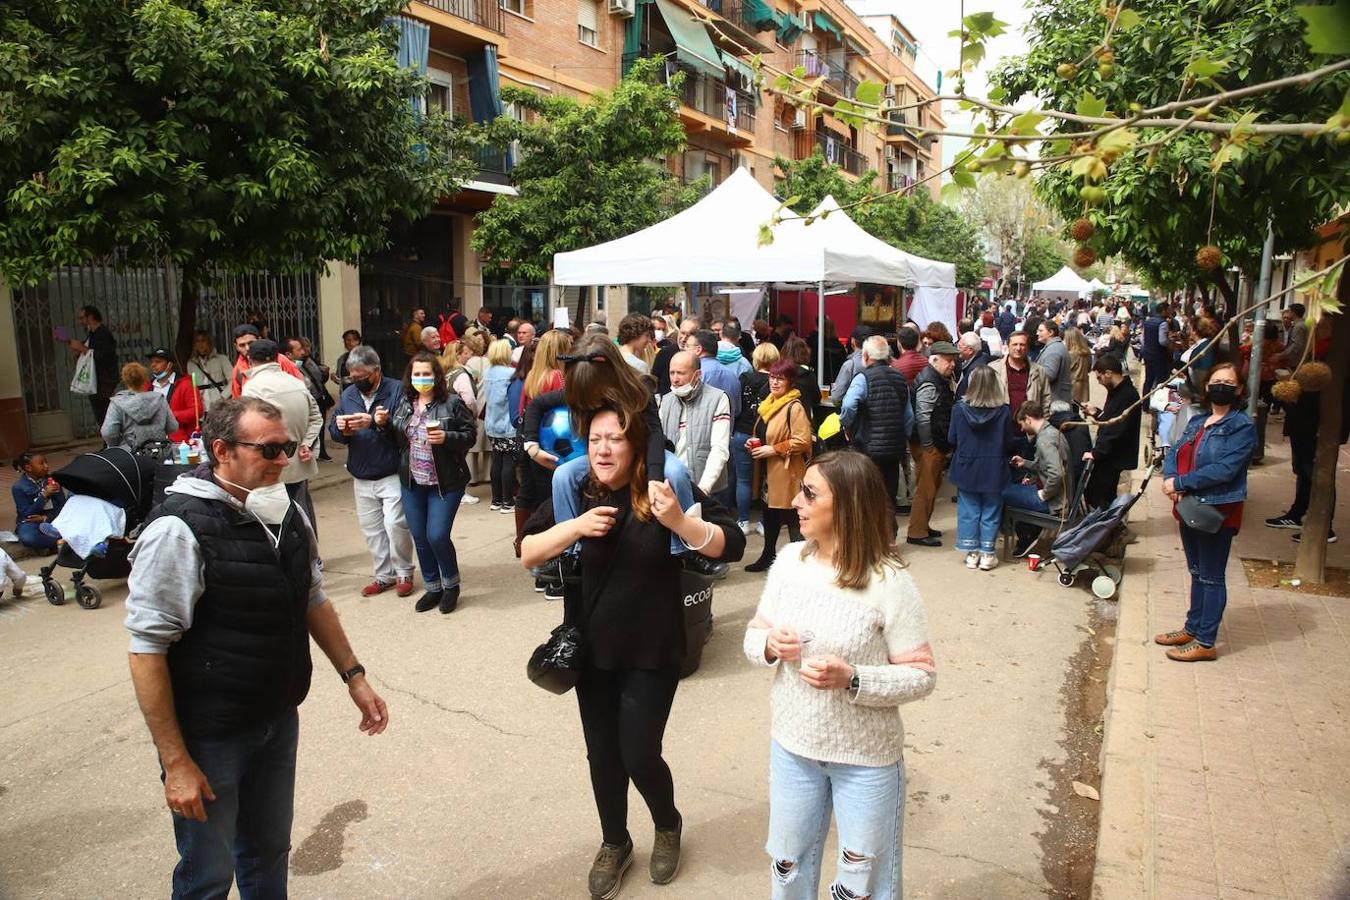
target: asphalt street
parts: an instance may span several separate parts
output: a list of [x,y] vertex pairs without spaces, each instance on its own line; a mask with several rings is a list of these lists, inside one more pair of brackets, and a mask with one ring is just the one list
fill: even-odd
[[[560,605],[545,602],[511,552],[512,520],[481,505],[462,508],[454,529],[465,585],[458,612],[415,614],[411,598],[358,596],[370,570],[347,483],[316,492],[327,587],[361,659],[391,708],[391,725],[381,737],[363,736],[343,685],[317,652],[315,685],[302,709],[291,890],[297,898],[585,897],[585,875],[599,839],[574,698],[549,694],[528,683],[523,670],[530,651],[561,618]],[[906,553],[927,604],[939,673],[935,694],[904,709],[908,773],[904,873],[907,897],[1033,897],[1053,892],[1044,856],[1062,804],[1066,710],[1060,690],[1072,679],[1071,660],[1087,643],[1091,596],[1010,562],[991,573],[967,571],[951,545],[956,506],[942,498],[934,525],[948,530],[948,547]],[[99,610],[50,606],[32,582],[24,599],[0,601],[0,674],[8,701],[0,715],[0,897],[130,898],[166,896],[176,855],[153,748],[134,700],[127,670],[123,583],[105,582],[106,600]],[[667,734],[666,749],[686,826],[684,863],[675,883],[658,889],[645,878],[652,830],[640,798],[633,792],[630,819],[639,854],[622,897],[766,896],[770,869],[763,848],[767,827],[768,673],[746,663],[739,648],[763,581],[738,567],[715,591],[716,628],[700,671],[681,685]],[[747,554],[758,553],[761,538],[752,535]],[[825,882],[834,870],[830,843]]]

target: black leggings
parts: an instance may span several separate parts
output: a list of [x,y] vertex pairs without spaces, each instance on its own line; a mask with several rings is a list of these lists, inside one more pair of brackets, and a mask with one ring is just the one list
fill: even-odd
[[786,525],[791,541],[801,541],[802,537],[799,526],[798,517],[795,508],[779,509],[765,506],[762,513],[764,532],[764,543],[760,560],[773,560],[776,555],[776,543],[781,530]]
[[631,780],[646,802],[657,829],[674,829],[681,819],[675,806],[672,774],[662,757],[662,739],[680,677],[678,667],[655,670],[585,670],[576,690],[587,751],[592,785],[605,843],[623,844],[630,840],[627,824],[628,788]]
[[516,490],[515,455],[513,451],[504,451],[492,450],[491,455],[491,465],[490,474],[492,502],[513,504]]

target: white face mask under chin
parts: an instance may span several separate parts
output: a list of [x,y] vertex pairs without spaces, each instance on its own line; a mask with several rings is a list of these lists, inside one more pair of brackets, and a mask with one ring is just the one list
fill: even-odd
[[696,386],[697,382],[692,382],[684,385],[676,386],[672,386],[671,391],[680,399],[688,399],[693,392]]
[[278,526],[282,524],[291,504],[291,500],[285,485],[281,483],[249,489],[225,479],[217,474],[216,479],[222,483],[248,492],[244,502],[244,509],[265,525]]

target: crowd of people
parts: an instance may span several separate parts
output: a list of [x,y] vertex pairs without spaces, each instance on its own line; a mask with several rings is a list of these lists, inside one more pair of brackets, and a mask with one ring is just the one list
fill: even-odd
[[[1192,582],[1190,611],[1180,629],[1156,636],[1175,661],[1212,660],[1226,598],[1223,571],[1241,516],[1256,428],[1241,407],[1250,347],[1226,345],[1214,310],[1111,303],[1002,301],[972,304],[954,336],[944,323],[901,322],[893,338],[862,325],[830,345],[820,360],[791,320],[702,319],[664,309],[580,328],[547,328],[486,310],[429,325],[419,309],[400,338],[405,360],[385,360],[353,330],[330,371],[303,338],[272,340],[253,322],[235,328],[233,362],[199,332],[183,374],[167,348],[123,367],[100,424],[110,447],[201,438],[204,464],[178,478],[137,538],[126,606],[134,685],[158,752],[180,855],[174,894],[224,892],[234,877],[270,895],[284,894],[299,707],[311,682],[310,635],[348,687],[366,733],[383,732],[389,716],[327,600],[315,513],[307,488],[329,439],[342,446],[373,574],[360,595],[412,597],[416,612],[455,612],[464,588],[451,528],[475,485],[489,485],[491,510],[514,518],[515,554],[585,643],[575,688],[602,839],[587,880],[592,897],[615,897],[635,856],[626,795],[636,785],[653,821],[650,880],[665,885],[679,872],[683,822],[661,744],[691,640],[682,612],[681,572],[723,579],[757,532],[764,541],[745,571],[767,575],[743,644],[749,662],[771,668],[770,894],[779,898],[817,897],[822,873],[821,824],[837,817],[840,848],[831,896],[901,897],[901,828],[906,790],[900,706],[934,690],[935,668],[922,600],[898,547],[954,547],[970,570],[993,571],[1007,508],[1064,520],[1080,509],[1111,507],[1140,458],[1143,409],[1149,408]],[[27,453],[14,492],[22,541],[50,552],[63,497],[41,453]],[[1296,528],[1307,510],[1316,403],[1284,409],[1298,480],[1292,508],[1266,525]],[[1292,306],[1283,336],[1270,322],[1262,331],[1262,397],[1316,341]],[[1018,525],[1016,553],[1029,554],[1053,528]],[[88,338],[70,349],[99,351],[101,316],[87,308]],[[932,528],[936,508],[956,502],[955,535]],[[1144,368],[1143,397],[1130,376],[1136,359]],[[1094,376],[1106,399],[1088,402]]]

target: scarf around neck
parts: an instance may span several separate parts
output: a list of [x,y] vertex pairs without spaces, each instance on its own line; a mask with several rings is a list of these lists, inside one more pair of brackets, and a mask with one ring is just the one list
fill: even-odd
[[767,423],[779,411],[793,401],[799,399],[801,395],[799,390],[794,388],[786,392],[780,397],[776,398],[771,394],[761,401],[758,407],[758,415]]

